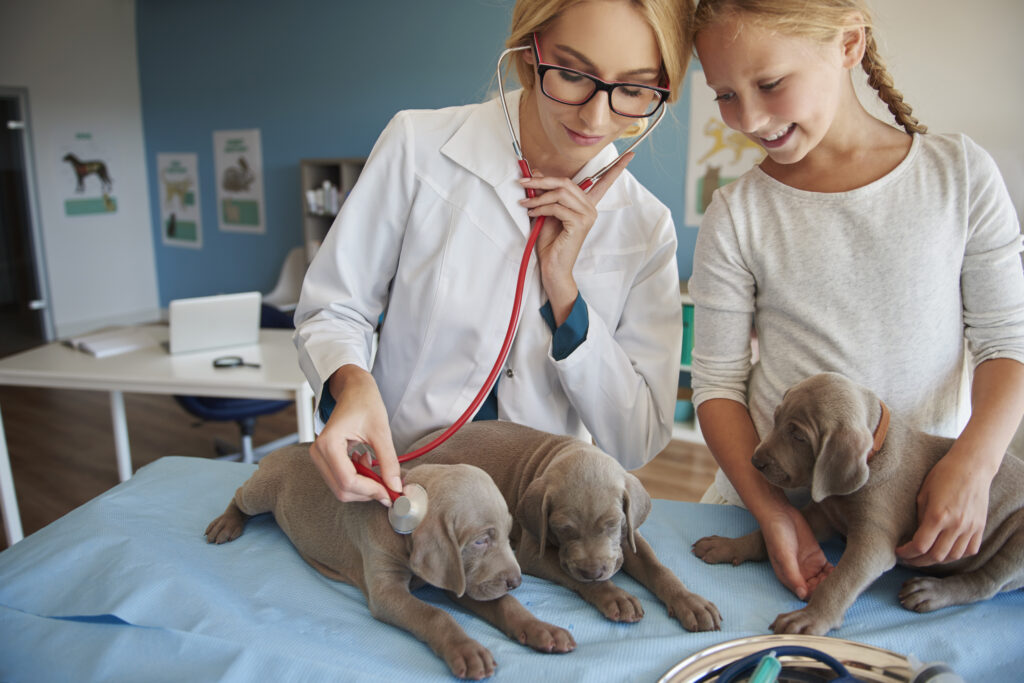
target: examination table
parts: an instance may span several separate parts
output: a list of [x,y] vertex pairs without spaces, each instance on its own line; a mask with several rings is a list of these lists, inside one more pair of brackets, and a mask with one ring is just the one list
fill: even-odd
[[[183,457],[165,457],[143,468],[126,481],[0,554],[0,681],[40,681],[449,681],[453,679],[443,661],[408,633],[373,620],[358,589],[323,577],[298,556],[269,514],[252,519],[240,539],[223,546],[207,545],[202,533],[255,468],[251,465]],[[613,624],[569,590],[528,575],[513,594],[540,618],[570,629],[579,647],[565,655],[541,655],[510,640],[489,625],[450,603],[441,591],[426,587],[416,595],[451,612],[467,633],[490,649],[498,663],[496,681],[655,681],[686,656],[723,641],[766,633],[777,613],[798,609],[802,604],[776,581],[768,563],[708,566],[693,556],[689,548],[696,539],[709,534],[738,535],[755,526],[747,511],[730,507],[656,500],[642,531],[661,559],[692,590],[716,603],[724,618],[721,632],[687,633],[643,587],[621,572],[612,580],[640,597],[647,615],[637,624]],[[895,594],[911,572],[900,567],[875,582],[848,612],[843,627],[830,635],[950,664],[966,681],[1024,681],[1024,591],[1002,594],[987,602],[920,615],[902,609]],[[836,540],[825,549],[837,561],[841,546]]]

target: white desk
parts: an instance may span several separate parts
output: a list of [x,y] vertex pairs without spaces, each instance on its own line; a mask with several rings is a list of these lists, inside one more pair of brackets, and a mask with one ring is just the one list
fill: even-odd
[[[314,437],[312,392],[298,366],[290,329],[261,329],[259,344],[171,356],[161,342],[167,341],[167,326],[153,325],[145,328],[154,338],[154,346],[100,360],[56,341],[0,360],[0,384],[7,385],[109,391],[118,470],[120,481],[126,481],[132,474],[123,392],[217,396],[245,398],[296,400],[299,441],[311,441]],[[12,545],[22,539],[23,535],[2,421],[0,415],[0,509],[8,542]],[[248,362],[260,363],[260,368],[241,367],[214,369],[211,360],[226,355],[240,355]]]

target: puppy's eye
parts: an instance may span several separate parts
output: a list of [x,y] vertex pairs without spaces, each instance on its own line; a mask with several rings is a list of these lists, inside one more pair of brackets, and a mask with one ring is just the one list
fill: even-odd
[[798,442],[802,443],[806,443],[807,439],[803,432],[795,427],[791,425],[789,434],[792,439]]
[[491,542],[491,537],[489,533],[486,533],[479,537],[473,542],[473,546],[477,548],[483,548],[488,546]]
[[575,528],[571,526],[559,526],[552,529],[557,537],[561,540],[566,541],[578,538],[578,534]]

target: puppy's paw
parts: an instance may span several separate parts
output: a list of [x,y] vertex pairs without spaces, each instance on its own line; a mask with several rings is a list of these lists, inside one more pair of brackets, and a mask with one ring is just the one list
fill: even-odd
[[478,680],[492,676],[496,668],[496,662],[488,649],[470,638],[466,638],[445,647],[442,656],[454,676],[458,678]]
[[208,543],[221,544],[235,540],[242,534],[247,518],[240,510],[232,506],[220,516],[213,520],[208,526],[204,534]]
[[922,576],[909,579],[903,586],[898,596],[903,608],[920,613],[933,611],[957,603],[943,584],[944,580],[939,578]]
[[720,630],[722,618],[718,609],[713,603],[698,595],[688,591],[684,591],[666,602],[669,616],[678,619],[683,627],[688,631],[703,631]]
[[576,642],[570,633],[566,630],[557,626],[535,619],[520,627],[517,638],[520,643],[540,652],[547,653],[565,653],[573,651],[576,647]]
[[642,619],[645,614],[641,604],[637,598],[617,586],[611,581],[604,581],[584,585],[580,590],[580,594],[589,602],[595,606],[604,616],[610,620],[618,622],[634,623]]
[[729,563],[737,566],[749,558],[742,538],[728,538],[715,535],[699,539],[692,547],[693,553],[708,564]]
[[826,635],[831,629],[840,627],[842,619],[832,620],[817,614],[809,608],[804,609],[778,615],[771,625],[772,632],[780,634]]

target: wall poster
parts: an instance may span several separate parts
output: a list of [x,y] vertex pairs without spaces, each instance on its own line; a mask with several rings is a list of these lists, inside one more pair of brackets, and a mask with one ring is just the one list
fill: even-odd
[[195,248],[202,248],[202,230],[199,191],[197,154],[193,153],[157,153],[157,159],[162,241],[164,245]]
[[220,230],[224,231],[265,233],[263,180],[262,175],[262,158],[259,128],[246,130],[213,131],[217,200],[217,211]]
[[736,179],[763,159],[765,155],[763,148],[738,131],[728,128],[721,118],[713,91],[705,85],[702,70],[689,72],[687,79],[691,87],[688,155],[685,202],[686,210],[685,225],[698,226],[715,189]]
[[61,144],[60,149],[61,155],[59,176],[61,185],[65,188],[64,212],[67,217],[100,214],[116,213],[117,203],[114,193],[114,178],[109,165],[110,157],[108,151],[95,140],[91,132],[76,132],[72,143]]

